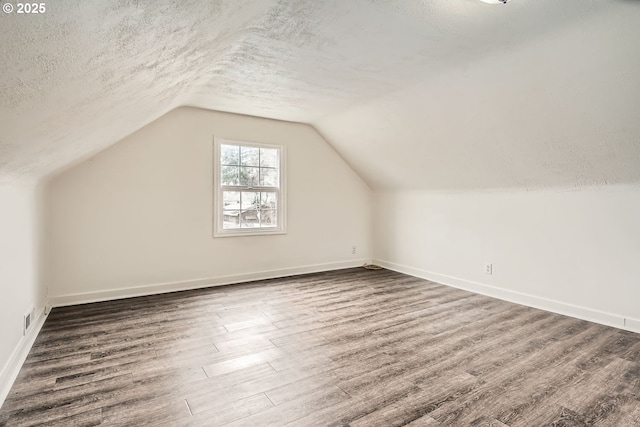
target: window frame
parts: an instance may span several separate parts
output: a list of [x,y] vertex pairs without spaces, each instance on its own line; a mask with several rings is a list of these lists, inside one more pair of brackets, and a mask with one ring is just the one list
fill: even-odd
[[[213,237],[230,237],[253,236],[287,234],[286,214],[287,209],[286,188],[286,147],[282,145],[220,138],[214,136],[214,156],[213,179],[214,188],[213,195]],[[277,149],[279,154],[278,179],[279,187],[245,186],[223,186],[221,182],[221,145],[234,145],[244,147],[248,147],[272,149]],[[224,229],[223,194],[224,190],[277,192],[276,227],[260,227]]]

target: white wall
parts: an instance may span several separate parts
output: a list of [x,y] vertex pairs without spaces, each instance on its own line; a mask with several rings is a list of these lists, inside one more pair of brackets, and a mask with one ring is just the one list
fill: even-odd
[[44,224],[44,193],[39,185],[28,183],[1,183],[0,188],[0,369],[0,405],[3,400],[13,379],[23,361],[21,357],[26,355],[29,346],[26,342],[30,337],[23,337],[23,316],[36,308],[36,315],[29,330],[33,333],[31,338],[35,337],[35,326],[44,309],[46,287],[42,279],[44,260],[43,254],[45,241]]
[[[92,158],[55,177],[50,184],[51,212],[51,257],[52,265],[50,293],[56,303],[71,303],[259,277],[360,264],[371,257],[371,191],[311,126],[191,108],[178,108]],[[213,171],[213,136],[286,145],[287,151],[288,234],[284,235],[212,239]],[[353,245],[357,245],[357,256],[350,253]]]
[[[374,259],[389,267],[444,283],[518,302],[630,329],[640,330],[640,188],[636,186],[611,186],[569,191],[562,190],[479,192],[383,192],[376,195],[375,242]],[[484,263],[493,263],[493,275],[483,274]]]

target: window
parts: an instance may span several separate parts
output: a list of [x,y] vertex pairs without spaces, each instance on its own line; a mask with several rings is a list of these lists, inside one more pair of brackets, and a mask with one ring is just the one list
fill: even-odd
[[214,198],[214,237],[272,234],[281,234],[286,232],[285,213],[286,204],[285,191],[285,156],[284,147],[272,145],[234,141],[216,138],[214,146],[215,159],[214,176],[215,191]]

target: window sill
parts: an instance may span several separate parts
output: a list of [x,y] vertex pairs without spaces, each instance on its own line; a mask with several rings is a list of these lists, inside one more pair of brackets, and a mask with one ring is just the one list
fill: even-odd
[[238,237],[260,236],[271,235],[278,235],[287,234],[287,230],[277,229],[272,230],[264,230],[258,231],[254,230],[238,231],[240,230],[226,231],[218,231],[214,232],[213,237],[215,238]]

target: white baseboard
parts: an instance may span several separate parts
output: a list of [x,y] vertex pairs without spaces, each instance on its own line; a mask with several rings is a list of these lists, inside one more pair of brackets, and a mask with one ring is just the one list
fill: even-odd
[[461,289],[515,303],[588,321],[634,332],[640,333],[640,320],[579,306],[506,289],[437,273],[374,258],[374,263],[391,270]]
[[640,333],[640,319],[626,318],[624,320],[625,325],[624,329]]
[[0,373],[0,408],[9,394],[11,388],[21,369],[47,317],[43,308],[40,308],[35,312],[40,314],[32,325],[25,336],[23,336]]
[[248,273],[207,278],[185,281],[165,283],[103,291],[52,296],[49,303],[51,307],[57,307],[104,301],[187,290],[197,289],[245,282],[268,279],[326,271],[357,267],[371,261],[370,259],[358,259],[356,260],[312,265]]

